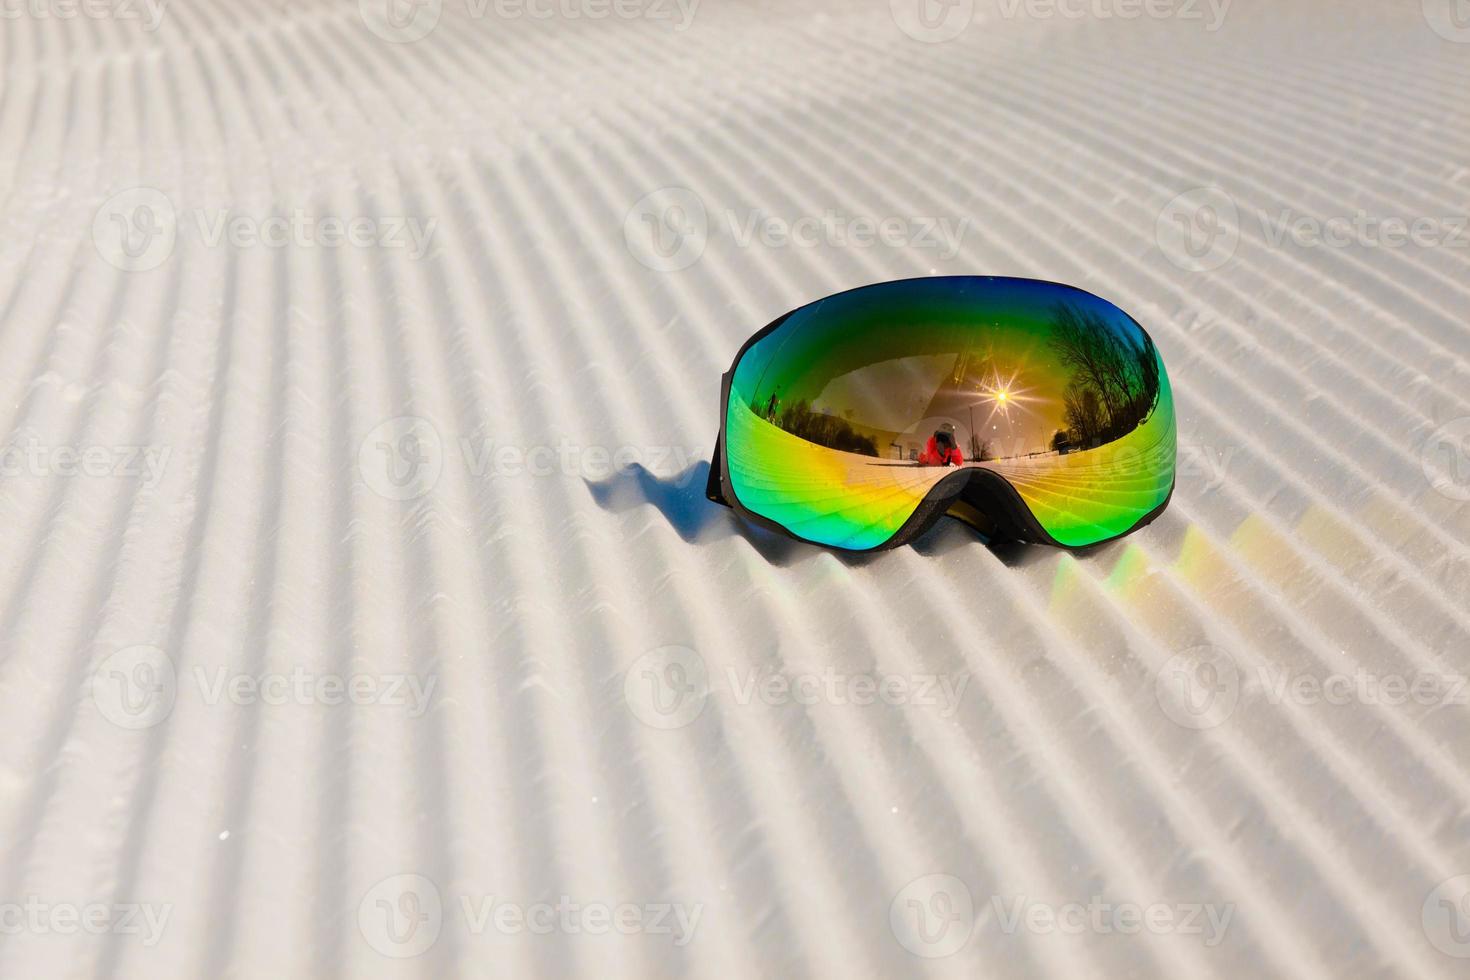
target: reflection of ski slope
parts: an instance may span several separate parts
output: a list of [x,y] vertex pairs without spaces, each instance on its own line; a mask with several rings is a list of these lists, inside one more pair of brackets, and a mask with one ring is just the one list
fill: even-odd
[[[947,473],[943,468],[924,467],[825,448],[797,437],[754,415],[732,390],[729,417],[731,436],[727,441],[730,475],[742,504],[813,540],[861,551],[881,544],[901,526],[929,491]],[[781,460],[789,462],[776,473],[756,461]]]
[[[880,545],[902,525],[924,497],[950,471],[830,449],[801,439],[754,415],[732,390],[728,446],[731,474],[742,503],[796,532],[831,545],[860,550]],[[1053,535],[1064,544],[1088,543],[1101,534],[1115,534],[1131,527],[1165,500],[1171,488],[1167,463],[1172,458],[1176,434],[1173,410],[1154,412],[1142,426],[1106,447],[1076,453],[990,461],[979,464],[1006,477]],[[783,460],[780,473],[758,465],[756,460]],[[854,532],[852,525],[865,525],[866,530]]]
[[[1299,246],[1259,220],[1463,215],[1470,50],[1427,27],[1420,3],[1235,0],[1220,31],[1191,19],[996,16],[929,44],[896,27],[890,0],[708,0],[684,31],[655,17],[497,18],[498,3],[396,4],[403,16],[443,13],[421,41],[391,44],[364,27],[357,2],[172,0],[155,32],[125,18],[34,17],[35,2],[6,5],[0,38],[0,977],[208,977],[1462,977],[1467,961],[1441,951],[1456,926],[1454,878],[1470,872],[1470,707],[1385,698],[1313,703],[1294,692],[1331,677],[1445,681],[1470,671],[1470,490],[1446,465],[1470,415],[1470,254],[1462,247]],[[1177,401],[1182,475],[1170,509],[1137,536],[1085,553],[985,548],[953,521],[911,548],[855,560],[752,532],[700,496],[723,372],[742,340],[777,315],[838,289],[929,272],[1025,275],[1080,284],[1140,318],[1164,353]],[[496,928],[496,903],[699,904],[694,935]],[[1024,923],[1096,896],[1120,906],[1230,909],[1227,931],[1031,929]],[[68,928],[66,907],[169,906],[163,933]],[[288,230],[296,215],[381,219],[390,243],[327,245]],[[834,674],[908,696],[781,698],[780,681]],[[806,245],[765,230],[831,212],[846,240]],[[248,224],[287,218],[284,244],[213,233],[224,209]],[[130,255],[94,246],[93,227],[114,232],[112,199],[130,204]],[[366,704],[288,684],[296,674],[368,684]],[[955,258],[925,244],[925,220],[971,224]],[[395,224],[435,227],[421,257]],[[899,231],[859,245],[850,221]],[[616,454],[654,470],[608,477]],[[433,688],[423,711],[414,702],[405,675]]]

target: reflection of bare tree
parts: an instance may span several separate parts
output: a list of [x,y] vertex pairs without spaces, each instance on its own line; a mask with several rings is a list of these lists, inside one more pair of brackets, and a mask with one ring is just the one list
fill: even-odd
[[1050,346],[1061,364],[1074,372],[1064,395],[1064,410],[1070,443],[1079,448],[1095,446],[1122,437],[1146,419],[1152,411],[1160,393],[1160,379],[1155,346],[1142,331],[1124,333],[1116,329],[1101,314],[1069,304],[1058,304],[1054,309]]
[[805,440],[829,448],[875,457],[879,455],[875,441],[870,437],[861,434],[845,419],[812,410],[807,400],[800,400],[780,410],[779,417],[772,420],[782,429]]
[[1064,393],[1064,412],[1072,443],[1081,446],[1091,446],[1099,443],[1107,422],[1103,407],[1096,390],[1074,380],[1069,384]]

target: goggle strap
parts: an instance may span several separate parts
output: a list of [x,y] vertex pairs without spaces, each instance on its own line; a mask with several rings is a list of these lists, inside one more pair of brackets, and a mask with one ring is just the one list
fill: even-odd
[[723,467],[722,442],[722,436],[718,436],[710,465],[706,488],[706,497],[711,501],[726,507],[731,507],[730,503],[725,497],[723,491],[723,484],[721,475]]

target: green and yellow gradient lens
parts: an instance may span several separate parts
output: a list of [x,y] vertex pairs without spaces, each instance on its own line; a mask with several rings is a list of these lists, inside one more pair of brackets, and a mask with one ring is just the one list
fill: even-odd
[[726,409],[724,443],[730,486],[742,506],[807,540],[855,551],[888,543],[939,482],[966,468],[985,468],[1005,478],[1049,536],[1065,546],[1089,545],[1127,532],[1166,501],[1173,487],[1176,433],[1172,395],[1159,354],[1143,330],[1117,307],[1079,289],[1040,281],[982,277],[935,277],[878,284],[829,297],[794,312],[745,351],[735,368]]

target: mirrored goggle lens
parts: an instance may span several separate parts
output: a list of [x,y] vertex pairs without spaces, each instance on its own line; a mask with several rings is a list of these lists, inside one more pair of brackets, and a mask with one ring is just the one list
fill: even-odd
[[742,506],[811,541],[860,551],[883,545],[902,527],[937,483],[966,466],[991,469],[1012,485],[1043,529],[1063,545],[1087,545],[1124,533],[1165,502],[1173,486],[1176,433],[1172,395],[1157,349],[1139,325],[1114,305],[1076,288],[1037,281],[986,277],[935,277],[878,284],[845,292],[798,309],[746,350],[734,369],[723,435],[730,486]]

